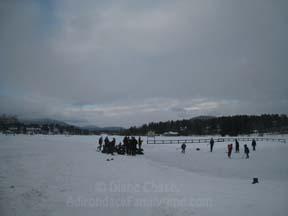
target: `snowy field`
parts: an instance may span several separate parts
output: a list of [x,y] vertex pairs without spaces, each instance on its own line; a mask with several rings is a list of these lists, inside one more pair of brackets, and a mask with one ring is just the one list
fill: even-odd
[[[250,143],[240,142],[240,154],[232,154],[232,158],[228,159],[226,153],[226,147],[228,143],[215,143],[214,152],[210,154],[208,144],[187,144],[186,154],[180,153],[179,145],[149,145],[143,144],[145,155],[130,156],[114,155],[112,161],[105,160],[113,157],[96,151],[98,136],[8,136],[0,135],[0,216],[12,215],[31,216],[105,215],[109,216],[118,215],[125,216],[132,215],[169,216],[178,215],[182,216],[201,215],[225,216],[223,215],[244,216],[254,215],[269,216],[288,215],[288,143],[257,142],[257,152],[252,152]],[[243,159],[243,144],[249,144],[250,152],[250,159]],[[260,184],[251,184],[253,176],[259,178]],[[123,137],[116,137],[119,143]],[[195,151],[198,146],[201,151]]]

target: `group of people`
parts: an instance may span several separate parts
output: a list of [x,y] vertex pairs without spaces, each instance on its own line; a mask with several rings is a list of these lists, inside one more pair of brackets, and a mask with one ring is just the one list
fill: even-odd
[[105,138],[103,142],[103,137],[101,136],[98,141],[98,144],[97,151],[102,151],[100,152],[114,155],[115,152],[122,155],[126,154],[129,155],[143,154],[143,152],[142,145],[143,141],[139,135],[138,141],[133,135],[132,137],[126,136],[124,137],[123,142],[124,143],[120,142],[119,144],[116,144],[116,139],[114,138],[110,141],[107,135]]
[[[244,144],[244,153],[243,157],[245,155],[247,160],[249,157],[249,155],[250,151],[247,144]],[[227,150],[228,158],[231,158],[231,156],[233,148],[233,144],[231,143],[232,144],[228,144],[227,146],[228,152]],[[240,147],[239,143],[237,139],[235,139],[235,153],[239,153],[240,151]],[[256,141],[257,140],[253,139],[251,144],[253,151],[256,151]]]
[[[228,158],[231,158],[231,156],[233,149],[233,145],[232,143],[227,145],[227,150]],[[244,153],[246,156],[246,160],[247,158],[248,160],[250,151],[247,144],[244,144]],[[239,153],[240,151],[240,145],[237,139],[235,139],[235,153]],[[210,152],[214,151],[213,150],[214,145],[214,141],[212,137],[210,140]],[[251,147],[252,145],[253,151],[256,151],[256,141],[254,138],[252,141]]]
[[[227,150],[228,158],[231,158],[232,153],[233,149],[233,145],[232,143],[227,145]],[[246,156],[246,160],[247,158],[248,160],[250,151],[247,145],[248,144],[244,144],[244,153]],[[235,141],[235,153],[239,153],[240,151],[240,145],[238,140],[236,138]],[[211,138],[210,141],[210,152],[213,152],[214,144],[215,142],[213,138]],[[251,145],[253,149],[253,151],[256,151],[256,141],[257,140],[253,139]],[[181,152],[184,153],[185,153],[186,148],[186,144],[184,142],[181,146]]]

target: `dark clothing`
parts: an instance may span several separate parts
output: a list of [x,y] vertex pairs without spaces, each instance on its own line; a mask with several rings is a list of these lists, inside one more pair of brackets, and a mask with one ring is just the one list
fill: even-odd
[[132,138],[131,140],[128,136],[127,149],[127,155],[131,155],[132,153]]
[[136,155],[137,145],[137,141],[135,137],[132,137],[131,142],[131,153],[132,155]]
[[98,143],[99,144],[97,148],[97,151],[101,151],[102,147],[103,139],[104,138],[100,137]]
[[103,141],[103,137],[100,137],[98,142],[100,146],[101,144],[102,146]]
[[[138,143],[136,138],[134,137],[131,138],[127,136],[125,136],[123,140],[123,146],[121,142],[117,145],[116,144],[116,140],[114,137],[110,142],[108,137],[105,137],[103,146],[102,153],[111,154],[112,154],[113,156],[114,152],[116,152],[119,154],[124,155],[125,153],[128,155],[144,154],[142,147],[141,149],[139,148],[138,150],[137,145]],[[139,138],[139,143],[143,143],[140,137]],[[99,141],[100,143],[100,138]],[[141,144],[140,145],[141,148]]]
[[102,144],[99,144],[97,147],[97,151],[101,151],[102,149]]
[[211,138],[210,143],[210,152],[214,151],[213,150],[214,145],[214,141],[213,138]]
[[102,153],[109,153],[110,151],[110,142],[108,137],[107,136],[104,140],[104,144],[103,148]]
[[254,151],[256,151],[256,140],[254,138],[252,141],[252,145],[251,143],[253,150]]
[[109,153],[113,155],[114,153],[116,141],[114,137],[113,139],[109,144]]
[[108,145],[109,141],[109,138],[107,136],[104,141],[104,144],[107,145]]
[[182,152],[183,153],[185,153],[186,145],[184,142],[181,146]]
[[123,155],[125,154],[125,148],[123,144],[122,146],[121,142],[119,145],[115,146],[115,149],[118,154]]
[[238,141],[236,138],[235,143],[235,153],[239,153],[240,149],[240,146]]
[[141,149],[143,140],[142,141],[140,136],[138,139],[138,143],[139,149]]
[[124,142],[126,150],[126,154],[128,155],[132,155],[133,151],[134,142],[133,139],[134,138],[126,137],[126,139],[124,138],[123,142]]
[[129,141],[127,136],[125,136],[123,140],[123,145],[125,149],[126,154],[128,154],[128,143]]
[[250,158],[249,157],[249,152],[250,152],[248,147],[247,146],[246,144],[244,147],[244,152],[246,155],[246,159]]
[[123,144],[126,145],[127,145],[128,141],[128,137],[126,135],[123,140]]

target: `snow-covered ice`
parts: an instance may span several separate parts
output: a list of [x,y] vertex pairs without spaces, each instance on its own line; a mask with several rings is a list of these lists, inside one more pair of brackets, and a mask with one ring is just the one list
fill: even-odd
[[[264,142],[257,142],[257,152],[250,151],[250,160],[243,159],[243,146],[244,142],[240,142],[241,148],[241,154],[232,153],[232,159],[228,159],[226,152],[226,143],[215,143],[214,153],[210,153],[207,144],[188,144],[185,155],[180,153],[179,145],[151,145],[143,144],[145,155],[130,156],[114,155],[112,162],[105,159],[113,157],[96,151],[98,136],[8,136],[0,135],[0,215],[42,216],[49,215],[119,215],[123,216],[132,215],[155,215],[160,216],[185,215],[211,215],[215,216],[232,215],[246,216],[251,215],[287,215],[288,209],[288,167],[287,163],[288,143]],[[251,184],[253,177],[259,177],[260,184]],[[123,137],[116,137],[119,143]],[[198,146],[201,151],[195,151]]]

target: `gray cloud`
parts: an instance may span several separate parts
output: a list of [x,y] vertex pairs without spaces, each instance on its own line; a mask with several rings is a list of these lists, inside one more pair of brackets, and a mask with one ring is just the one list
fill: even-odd
[[125,126],[153,121],[190,117],[201,114],[211,114],[216,115],[271,112],[288,113],[287,95],[288,17],[286,11],[288,4],[284,1],[257,0],[253,1],[220,0],[214,1],[187,0],[181,1],[146,1],[141,3],[127,0],[115,1],[86,1],[66,0],[52,1],[50,7],[34,0],[22,2],[17,0],[0,2],[1,19],[0,24],[0,112],[13,113],[23,116],[36,116],[51,117],[85,123],[92,123],[104,125],[121,125]]

